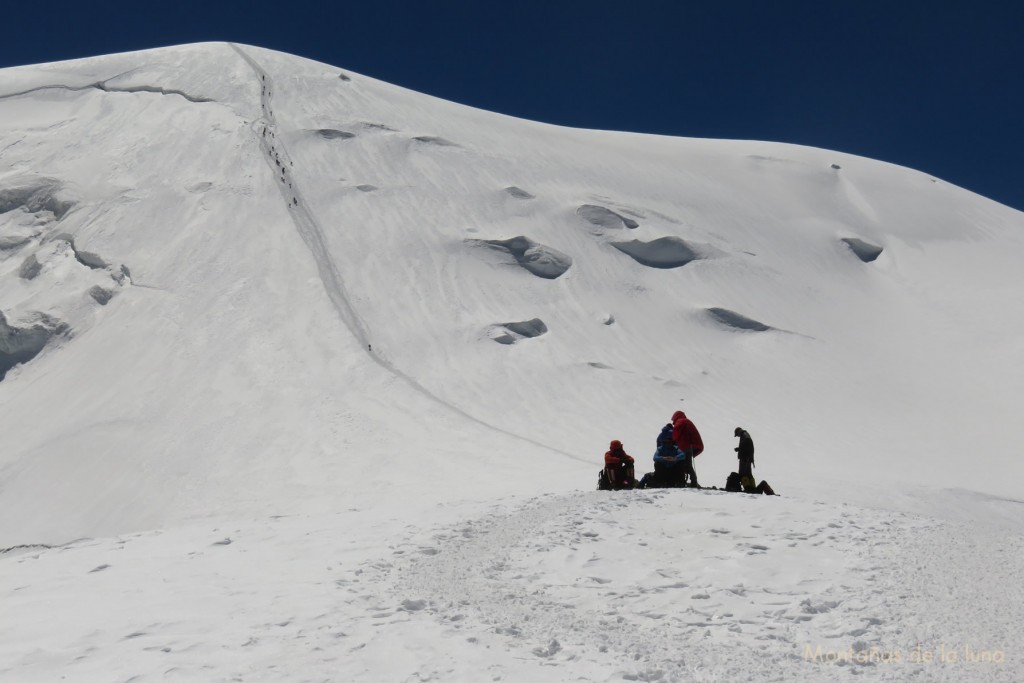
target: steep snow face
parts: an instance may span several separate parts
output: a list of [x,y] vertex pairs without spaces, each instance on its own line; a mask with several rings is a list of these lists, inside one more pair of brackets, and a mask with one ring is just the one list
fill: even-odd
[[[734,464],[732,428],[746,426],[757,443],[759,472],[780,489],[891,501],[892,491],[929,496],[951,485],[996,496],[1013,495],[1024,468],[1014,453],[1015,400],[1024,388],[1023,214],[921,173],[840,153],[771,143],[685,139],[560,128],[471,109],[296,57],[247,46],[203,44],[1,71],[0,81],[0,308],[8,329],[50,329],[31,359],[20,355],[0,383],[0,545],[53,542],[147,528],[200,517],[334,509],[592,486],[600,455],[612,437],[646,463],[659,428],[681,406],[697,422],[708,448],[696,465],[704,483],[721,483]],[[493,343],[514,320],[543,334],[509,334],[513,343]]]

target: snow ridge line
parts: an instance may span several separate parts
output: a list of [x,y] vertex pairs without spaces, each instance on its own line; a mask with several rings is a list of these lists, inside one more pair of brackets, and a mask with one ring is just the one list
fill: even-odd
[[370,358],[381,367],[405,382],[418,393],[479,425],[538,447],[581,462],[591,462],[591,459],[578,456],[506,430],[475,417],[430,391],[416,380],[372,350],[366,326],[351,304],[342,277],[327,248],[323,229],[310,211],[293,175],[290,171],[294,164],[283,143],[278,137],[272,104],[273,82],[271,76],[236,43],[227,44],[251,67],[259,79],[261,88],[261,114],[254,125],[264,157],[273,172],[299,234],[311,252],[327,295],[339,316],[360,343]]

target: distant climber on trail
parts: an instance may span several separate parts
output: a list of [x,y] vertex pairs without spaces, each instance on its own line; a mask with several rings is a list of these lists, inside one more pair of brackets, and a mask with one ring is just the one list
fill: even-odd
[[683,411],[676,411],[672,416],[672,423],[673,427],[672,438],[682,457],[682,469],[684,474],[689,476],[688,486],[696,488],[700,488],[693,465],[693,459],[703,452],[704,446],[699,432],[693,422],[687,418]]
[[734,435],[740,439],[739,444],[734,450],[737,452],[737,456],[739,460],[739,475],[742,477],[749,477],[753,479],[752,469],[754,466],[754,445],[750,435],[744,428],[738,427],[734,431]]
[[609,449],[605,454],[605,462],[604,475],[611,489],[618,490],[635,488],[637,483],[634,476],[634,458],[625,452],[622,443],[618,440],[612,440]]

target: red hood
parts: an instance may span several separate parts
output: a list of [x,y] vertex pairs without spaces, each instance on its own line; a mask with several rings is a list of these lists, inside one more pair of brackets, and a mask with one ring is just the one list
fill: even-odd
[[684,412],[680,410],[681,411],[676,411],[672,416],[672,422],[674,423],[678,421],[679,419],[686,418],[686,416]]

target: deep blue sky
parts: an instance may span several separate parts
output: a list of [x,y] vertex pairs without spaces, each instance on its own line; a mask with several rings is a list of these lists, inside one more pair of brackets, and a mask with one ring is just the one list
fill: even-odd
[[328,2],[120,2],[5,2],[0,67],[51,61],[197,41],[231,40],[289,52],[447,99],[516,116],[563,125],[700,137],[758,139],[799,143],[862,155],[916,168],[1024,211],[1024,3],[1017,0],[909,0],[705,1],[449,0]]

